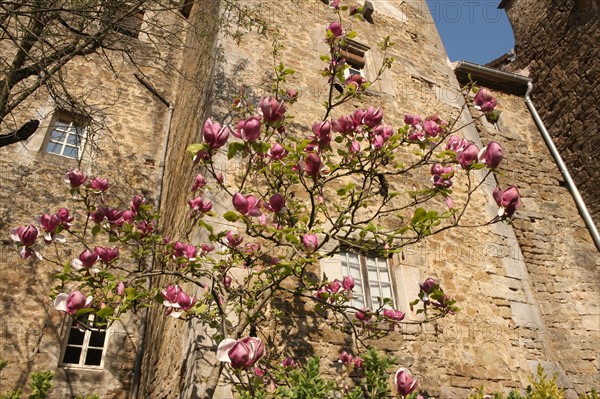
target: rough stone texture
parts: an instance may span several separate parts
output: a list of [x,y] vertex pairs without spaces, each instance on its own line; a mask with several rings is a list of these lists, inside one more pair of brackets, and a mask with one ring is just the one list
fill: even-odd
[[[482,385],[493,391],[526,386],[533,367],[540,361],[548,371],[556,370],[569,397],[598,384],[599,355],[598,256],[562,182],[520,98],[499,94],[502,116],[497,134],[507,150],[500,185],[518,184],[524,197],[524,207],[514,227],[504,224],[449,231],[407,248],[393,260],[391,270],[400,309],[409,311],[408,303],[417,294],[416,283],[431,275],[440,280],[446,291],[457,299],[463,311],[433,324],[408,326],[372,344],[397,356],[402,366],[410,367],[431,394],[444,398],[465,397]],[[241,43],[217,32],[218,15],[235,17],[217,0],[209,0],[192,11],[196,29],[185,37],[185,50],[173,57],[183,60],[178,80],[154,70],[153,83],[175,105],[165,164],[161,164],[163,134],[168,115],[164,106],[137,83],[127,62],[116,77],[85,62],[72,67],[74,76],[83,82],[110,83],[102,95],[118,92],[120,109],[107,108],[107,124],[115,131],[114,141],[99,146],[107,156],[83,161],[83,168],[91,174],[111,172],[108,176],[132,187],[123,197],[141,189],[155,202],[161,185],[162,226],[167,237],[202,244],[203,236],[186,237],[191,225],[186,202],[195,170],[184,148],[199,139],[201,124],[208,115],[227,121],[227,105],[242,87],[255,102],[270,91],[272,72],[271,41],[259,34],[260,26],[244,27]],[[424,0],[408,2],[398,1],[374,2],[373,22],[352,21],[358,41],[371,47],[367,57],[367,75],[372,78],[382,57],[376,44],[389,34],[397,43],[390,53],[399,61],[370,90],[368,95],[335,112],[341,114],[366,105],[382,106],[386,122],[400,127],[404,112],[437,113],[449,119],[458,114],[463,104],[458,85]],[[134,322],[125,326],[127,334],[113,334],[115,354],[104,371],[93,374],[56,370],[58,383],[52,397],[60,398],[95,392],[106,398],[127,396],[136,348],[144,355],[138,398],[194,398],[203,393],[206,380],[214,365],[216,345],[198,323],[173,320],[157,308],[143,318],[146,329],[140,349]],[[52,266],[18,261],[5,241],[0,262],[2,281],[2,357],[15,365],[1,376],[2,386],[23,383],[29,370],[55,369],[61,320],[49,303]],[[277,58],[298,72],[289,79],[289,86],[300,89],[300,100],[288,111],[297,117],[290,129],[320,120],[326,84],[319,78],[324,28],[336,15],[320,1],[263,2],[252,4],[271,27],[280,26],[282,49]],[[53,212],[64,199],[60,178],[68,167],[63,159],[39,155],[40,137],[25,145],[0,149],[2,188],[0,195],[1,229],[28,222],[38,196]],[[328,327],[332,321],[315,315],[311,304],[282,298],[271,306],[304,316],[259,332],[259,336],[284,342],[284,347],[269,349],[293,356],[321,355],[324,373],[342,350],[352,350],[352,341]],[[483,190],[472,198],[472,208],[463,221],[468,225],[482,224],[496,216],[497,208],[490,194],[497,183],[492,175],[483,182]],[[481,146],[496,135],[483,123],[464,128],[462,134]],[[414,184],[429,184],[429,173],[389,183],[399,189]],[[210,192],[215,212],[222,212],[231,200],[222,192]],[[223,161],[219,164],[227,180],[237,178],[237,163]],[[457,172],[455,202],[464,201],[464,176]],[[321,266],[333,279],[340,268],[335,259]],[[24,109],[51,110],[45,99],[36,99]],[[223,383],[214,398],[233,398],[230,387]],[[13,317],[14,309],[26,309],[22,318]],[[473,115],[465,113],[460,123],[470,123]],[[164,280],[154,279],[153,287],[164,286]],[[27,297],[12,295],[16,289],[27,293]],[[164,180],[159,181],[160,168],[164,167]]]
[[[598,370],[589,368],[597,358],[591,347],[599,329],[584,316],[571,325],[589,328],[585,334],[573,333],[571,344],[563,343],[556,318],[549,318],[544,308],[546,299],[539,296],[537,269],[531,270],[516,238],[522,237],[506,224],[463,231],[455,231],[431,238],[405,250],[394,262],[392,272],[401,309],[408,310],[408,301],[414,299],[416,282],[428,276],[435,276],[459,302],[463,310],[457,315],[432,325],[409,327],[372,344],[398,356],[403,366],[411,367],[431,394],[441,397],[463,397],[484,384],[491,391],[527,386],[532,364],[540,361],[568,376],[564,381],[570,396],[597,383]],[[375,4],[373,23],[354,21],[352,28],[358,32],[358,41],[369,46],[367,74],[374,73],[373,67],[381,57],[375,44],[388,34],[398,43],[390,52],[399,61],[365,97],[336,112],[342,113],[371,104],[382,107],[387,122],[398,127],[405,112],[434,113],[456,115],[462,104],[458,86],[424,2],[390,2]],[[211,341],[200,325],[189,323],[185,326],[163,318],[160,312],[153,312],[146,360],[149,366],[143,388],[148,397],[172,397],[193,398],[204,392],[205,382],[215,363],[216,343]],[[318,78],[320,65],[319,56],[326,50],[322,41],[324,26],[335,17],[327,6],[319,2],[294,2],[294,13],[286,12],[288,4],[262,2],[255,6],[272,26],[286,27],[283,31],[299,33],[279,36],[283,47],[277,59],[298,72],[289,79],[289,85],[300,90],[300,101],[289,108],[298,124],[309,125],[320,118],[325,86]],[[244,87],[248,97],[256,101],[270,89],[271,43],[250,27],[239,44],[227,36],[219,38],[218,45],[223,56],[214,67],[215,79],[213,91],[192,94],[203,101],[207,92],[210,97],[186,123],[199,125],[209,112],[217,121],[226,118],[228,102]],[[283,300],[272,304],[280,310],[305,316],[259,332],[262,338],[285,342],[284,347],[269,349],[288,355],[303,357],[318,353],[323,359],[323,372],[331,372],[329,364],[337,359],[341,350],[352,350],[352,342],[345,336],[328,328],[331,321],[317,316],[308,302]],[[184,194],[177,191],[189,185],[192,177],[189,161],[181,162],[175,155],[194,139],[192,133],[175,138],[179,142],[170,149],[166,186],[171,199],[163,202],[168,221],[165,225],[173,238],[182,237],[188,227]],[[490,194],[497,183],[490,177],[484,183],[484,191],[473,198],[473,211],[464,223],[479,224],[494,217],[497,209]],[[541,207],[556,218],[562,218],[561,212],[573,211],[568,193],[560,187],[561,199],[555,204],[527,200],[527,209]],[[566,345],[574,349],[583,338],[587,336],[586,360],[570,369],[563,356],[576,357],[566,349],[558,354],[556,347]],[[597,292],[592,283],[573,291],[582,296],[580,307],[593,309],[592,301]],[[587,243],[574,245],[572,241],[556,249],[569,252],[573,246],[579,249],[591,266],[598,263]],[[534,238],[546,246],[538,252],[548,263],[551,259],[548,230],[539,230]],[[542,180],[550,186],[558,175],[550,159],[546,159],[548,173]],[[219,193],[211,193],[217,211],[225,208],[229,199]],[[512,177],[518,185],[521,170],[530,173],[536,164],[522,162]],[[482,145],[477,128],[465,128],[462,134]],[[557,228],[582,226],[574,213]],[[564,301],[561,316],[572,317],[563,292],[558,294],[556,301]],[[232,398],[231,390],[224,384],[217,391],[216,398]],[[235,162],[223,165],[226,176],[236,175]],[[340,268],[332,261],[323,266],[328,273]],[[429,177],[417,176],[414,180],[422,185]],[[594,282],[594,265],[586,276]],[[405,180],[390,183],[401,187],[409,183]],[[524,116],[530,128],[535,127],[529,116]],[[516,133],[503,138],[514,143]],[[190,237],[197,245],[203,237]],[[563,240],[570,236],[566,231],[560,234]],[[193,66],[211,71],[211,66]],[[547,194],[539,186],[541,198]],[[457,188],[457,201],[463,199]],[[465,114],[463,123],[472,118]],[[522,112],[522,103],[516,109]]]
[[[497,179],[501,187],[516,183],[522,196],[523,208],[518,212],[514,227],[522,253],[522,260],[526,266],[526,274],[517,273],[523,283],[529,285],[538,306],[509,300],[514,323],[519,327],[531,326],[544,334],[541,341],[545,356],[539,359],[553,364],[547,371],[550,375],[552,369],[558,371],[563,387],[581,392],[598,385],[600,350],[600,308],[597,304],[600,257],[583,222],[578,213],[572,196],[562,183],[561,175],[531,117],[522,97],[496,93],[501,116],[495,127],[482,118],[478,120],[477,127],[484,141],[496,140],[504,144],[506,159],[501,166]],[[476,111],[472,111],[475,117],[480,114]],[[513,267],[507,263],[505,267]]]
[[[54,213],[61,207],[68,207],[79,223],[85,219],[81,206],[70,198],[69,187],[63,180],[65,172],[78,167],[88,174],[108,177],[112,188],[106,199],[115,207],[126,206],[134,193],[142,193],[151,202],[156,202],[162,146],[168,114],[167,107],[137,81],[133,74],[141,71],[164,96],[171,97],[174,91],[168,81],[170,70],[164,60],[178,61],[180,54],[159,54],[157,46],[141,35],[133,51],[139,62],[136,66],[117,53],[107,53],[112,62],[110,66],[94,55],[81,59],[76,58],[61,71],[72,91],[86,96],[95,118],[90,125],[90,138],[81,161],[45,153],[45,140],[56,105],[43,89],[29,98],[9,118],[14,124],[36,117],[41,119],[41,127],[28,141],[0,148],[0,229],[2,233],[0,252],[0,292],[2,312],[0,319],[0,359],[10,362],[0,375],[0,395],[11,389],[26,387],[30,372],[50,370],[55,374],[50,398],[69,398],[96,393],[103,398],[127,398],[131,384],[138,339],[138,316],[126,317],[111,327],[104,368],[91,370],[58,367],[67,319],[53,307],[49,294],[58,283],[51,276],[62,270],[62,263],[68,262],[83,250],[79,245],[67,246],[67,253],[59,264],[19,259],[16,245],[8,236],[8,231],[15,226],[35,223],[35,217],[46,212]],[[169,14],[168,24],[175,27],[178,19]],[[10,51],[3,42],[0,52]],[[52,247],[45,247],[40,249],[44,255]],[[61,290],[69,292],[72,287],[66,287]]]
[[600,77],[600,47],[596,45],[600,40],[600,1],[594,0],[508,0],[504,6],[512,25],[515,37],[515,61],[508,63],[504,61],[493,62],[489,65],[528,75],[533,79],[534,87],[532,99],[571,173],[591,213],[596,225],[600,225],[600,124],[600,109],[597,102],[600,97],[600,87],[597,83]]

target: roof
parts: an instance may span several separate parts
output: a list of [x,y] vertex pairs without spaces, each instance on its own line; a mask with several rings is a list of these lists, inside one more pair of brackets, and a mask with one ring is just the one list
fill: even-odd
[[469,82],[469,76],[480,85],[496,90],[517,95],[525,95],[528,83],[533,80],[524,76],[465,61],[457,61],[453,66],[456,77],[461,84],[465,84]]

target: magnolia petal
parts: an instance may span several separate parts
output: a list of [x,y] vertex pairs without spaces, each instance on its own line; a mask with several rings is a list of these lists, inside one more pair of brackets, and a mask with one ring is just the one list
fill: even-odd
[[18,234],[18,228],[14,228],[10,230],[10,238],[15,241],[17,242],[21,242],[21,241]]
[[56,242],[65,243],[67,242],[66,237],[60,234],[56,234],[54,237],[54,239]]
[[218,346],[216,354],[217,354],[217,359],[220,361],[230,363],[231,361],[229,358],[228,353],[229,351],[234,345],[237,341],[234,339],[228,338],[221,341],[221,342]]
[[174,318],[179,318],[183,312],[181,311],[173,311],[172,313],[171,311],[169,315]]
[[61,293],[55,298],[54,305],[55,309],[57,310],[66,312],[67,310],[66,304],[68,299],[69,295],[65,293]]
[[84,308],[90,307],[89,306],[92,302],[93,301],[93,297],[92,296],[88,296],[86,299],[86,302]]
[[81,270],[84,268],[82,263],[79,259],[75,258],[73,260],[72,258],[71,264],[72,268],[73,268],[76,270]]

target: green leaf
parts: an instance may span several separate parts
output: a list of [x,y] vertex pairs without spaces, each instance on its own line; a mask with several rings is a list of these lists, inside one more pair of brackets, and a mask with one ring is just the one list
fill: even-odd
[[227,221],[231,222],[235,222],[239,219],[239,215],[236,212],[232,211],[227,211],[223,216]]
[[98,311],[97,314],[98,317],[106,319],[112,317],[114,313],[114,309],[112,307],[106,306]]
[[347,33],[346,37],[349,39],[353,39],[353,38],[357,37],[357,32],[355,31],[351,31]]
[[127,287],[125,290],[126,296],[128,300],[132,300],[136,298],[137,292],[134,287]]
[[426,219],[427,215],[427,213],[425,209],[421,208],[417,208],[415,211],[411,221],[413,225],[416,224],[420,223]]
[[231,142],[228,147],[228,153],[227,155],[228,159],[232,159],[237,153],[244,150],[246,146],[242,143],[236,142]]
[[92,235],[96,235],[100,233],[102,229],[100,225],[96,225],[92,227],[91,231]]
[[195,143],[190,145],[189,145],[186,150],[188,152],[193,156],[197,154],[197,152],[203,149],[206,149],[206,147],[205,143]]

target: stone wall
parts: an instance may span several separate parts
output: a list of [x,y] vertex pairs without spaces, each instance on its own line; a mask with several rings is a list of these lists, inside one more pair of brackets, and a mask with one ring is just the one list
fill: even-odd
[[[592,344],[599,328],[592,323],[597,311],[591,302],[596,294],[593,284],[584,284],[568,292],[566,284],[581,273],[592,281],[597,260],[584,243],[575,247],[571,242],[555,248],[574,270],[556,278],[564,291],[542,294],[537,256],[548,261],[553,255],[532,251],[528,240],[523,253],[517,240],[525,234],[508,225],[498,224],[491,226],[457,230],[433,237],[405,250],[393,263],[392,271],[401,309],[408,309],[408,301],[414,299],[416,283],[429,276],[439,279],[449,294],[456,297],[462,309],[457,315],[423,327],[408,328],[372,344],[398,357],[402,366],[410,367],[420,378],[422,386],[438,397],[465,397],[480,385],[494,391],[526,386],[531,372],[540,361],[549,372],[559,371],[562,385],[570,389],[569,396],[593,383],[592,378],[597,375],[597,357],[591,348],[581,350],[585,360],[570,362],[561,360],[561,354],[574,354],[565,347],[576,348],[583,338],[577,333],[567,333],[545,307],[546,300],[560,303],[563,317],[573,317],[565,291],[580,303],[574,326],[583,326],[589,338],[583,346]],[[417,112],[426,115],[436,112],[449,119],[458,114],[463,104],[458,85],[424,1],[412,2],[374,2],[375,12],[371,22],[352,20],[352,29],[358,32],[357,41],[369,46],[367,74],[373,74],[373,66],[383,57],[375,44],[388,34],[398,43],[390,52],[398,61],[366,95],[337,112],[346,113],[357,107],[376,105],[383,109],[386,122],[399,127],[405,112]],[[214,66],[199,59],[190,60],[190,69],[208,73],[204,91],[180,84],[178,91],[190,93],[189,105],[196,112],[178,116],[183,130],[176,130],[170,145],[165,184],[164,225],[173,240],[183,238],[189,226],[186,189],[192,182],[191,160],[183,152],[184,148],[199,137],[194,136],[206,116],[211,115],[215,120],[228,121],[227,104],[244,88],[248,97],[257,101],[270,90],[272,71],[271,41],[249,26],[239,42],[223,34],[216,45],[222,57]],[[271,27],[280,27],[279,43],[284,45],[276,59],[298,72],[289,79],[289,87],[300,89],[300,100],[288,109],[296,118],[289,130],[312,124],[321,118],[326,85],[318,78],[322,66],[319,56],[327,50],[323,42],[324,28],[336,15],[322,2],[294,1],[294,13],[289,12],[290,2],[261,2],[255,6]],[[146,397],[172,397],[193,398],[204,393],[205,382],[215,363],[216,343],[210,340],[201,325],[191,322],[183,323],[165,317],[157,310],[151,314],[147,338],[144,388]],[[315,315],[309,305],[301,301],[283,300],[272,304],[282,310],[304,316],[259,331],[259,336],[271,342],[283,342],[284,346],[268,349],[300,358],[317,353],[323,358],[323,372],[327,372],[343,350],[353,350],[353,344],[347,337],[328,328],[331,321]],[[498,210],[490,194],[497,183],[490,176],[483,184],[484,190],[473,197],[473,208],[464,220],[465,224],[477,225],[493,218]],[[573,213],[568,214],[568,192],[555,186],[561,197],[552,218],[566,218],[561,221],[561,237],[583,232]],[[511,122],[535,130],[533,120],[522,114],[524,105],[508,98],[506,116],[515,109]],[[519,165],[510,181],[521,185],[520,174],[524,173],[524,184],[529,181],[532,165],[522,158],[510,159],[512,152],[507,150],[508,165]],[[491,140],[472,126],[464,129],[462,134],[480,145]],[[526,212],[535,207],[547,207],[544,187],[538,187],[541,193],[534,200],[526,199]],[[226,195],[209,193],[217,212],[222,211],[230,200]],[[411,183],[427,184],[429,176],[416,176],[411,180],[389,182],[399,188]],[[557,173],[549,158],[544,158],[549,188]],[[228,385],[221,385],[214,397],[233,398]],[[205,52],[211,54],[215,47],[211,38],[204,41]],[[333,260],[321,270],[333,274],[338,267]],[[235,162],[224,165],[224,171],[236,175]],[[203,242],[200,235],[185,238],[195,244]],[[587,261],[581,269],[574,264],[577,256]],[[503,138],[516,145],[515,137],[506,133]],[[525,255],[534,253],[531,270]],[[539,240],[554,240],[541,231]],[[460,120],[465,124],[472,119],[468,113]],[[457,201],[463,198],[457,187]],[[465,181],[458,176],[456,186]],[[563,344],[563,336],[573,340]]]
[[[477,127],[483,139],[500,141],[504,146],[506,158],[497,177],[501,188],[516,182],[522,196],[523,208],[517,213],[514,228],[527,269],[527,275],[514,275],[509,277],[526,280],[541,311],[540,315],[543,327],[539,329],[543,364],[550,371],[558,371],[559,383],[565,388],[582,392],[598,385],[600,373],[600,307],[597,302],[600,257],[580,216],[571,195],[561,179],[561,174],[531,118],[522,97],[497,93],[500,118],[494,127],[483,118],[478,119]],[[513,320],[518,327],[521,323],[520,318],[528,309],[519,304],[511,304]],[[473,111],[475,117],[479,115],[478,111]]]
[[[62,263],[68,262],[83,250],[77,245],[65,246],[65,255],[57,264],[19,259],[16,244],[7,236],[10,228],[35,222],[35,217],[47,212],[54,213],[61,207],[69,208],[80,226],[87,216],[82,211],[80,204],[70,198],[69,187],[63,180],[67,171],[78,167],[90,176],[103,176],[109,179],[112,188],[106,197],[109,204],[115,207],[126,207],[134,193],[143,193],[151,204],[157,200],[160,161],[168,114],[167,107],[134,77],[134,73],[142,73],[166,98],[173,95],[171,62],[177,63],[180,55],[174,48],[162,48],[142,33],[138,39],[122,38],[133,46],[131,56],[137,61],[135,65],[121,53],[106,51],[102,58],[95,55],[73,59],[61,72],[72,94],[85,97],[93,116],[88,125],[88,138],[85,152],[81,160],[46,153],[46,140],[53,118],[59,106],[43,88],[26,100],[10,117],[14,124],[34,118],[41,119],[41,126],[29,140],[0,148],[0,228],[3,232],[0,251],[0,292],[2,311],[0,318],[0,358],[10,363],[0,374],[0,395],[11,389],[26,387],[30,372],[50,370],[55,374],[50,398],[68,398],[96,393],[103,398],[126,398],[130,389],[138,338],[138,316],[126,317],[111,327],[103,369],[82,369],[58,367],[61,348],[68,324],[65,314],[54,309],[50,295],[58,282],[51,277],[62,269]],[[174,28],[182,18],[174,13],[169,13],[162,22]],[[53,250],[51,246],[44,246],[39,248],[43,255]],[[9,50],[2,41],[2,54]],[[72,287],[58,288],[68,293]]]
[[582,194],[596,224],[600,226],[600,162],[600,111],[597,101],[600,96],[600,89],[597,83],[600,76],[600,48],[596,45],[600,40],[600,2],[596,0],[508,0],[503,3],[515,34],[515,60],[505,65],[491,65],[527,75],[533,79],[534,87],[532,98]]

